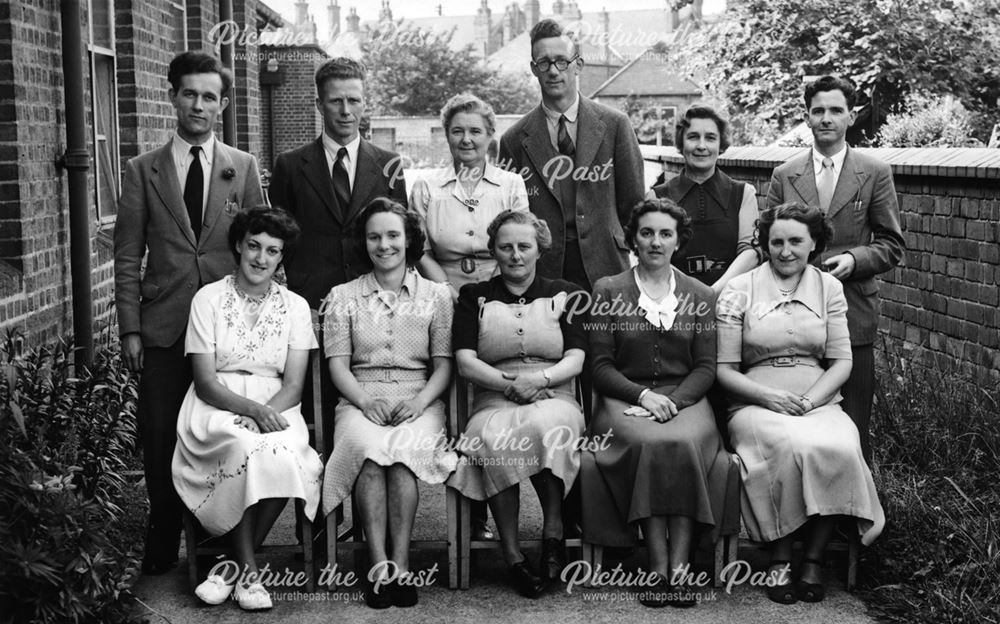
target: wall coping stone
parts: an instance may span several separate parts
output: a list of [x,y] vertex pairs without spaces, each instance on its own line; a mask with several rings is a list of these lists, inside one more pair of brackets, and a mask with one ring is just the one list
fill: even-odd
[[[1000,149],[992,148],[856,148],[860,152],[873,156],[891,165],[894,176],[925,176],[1000,180]],[[807,147],[753,146],[732,147],[719,157],[718,165],[726,167],[773,168],[802,153]],[[640,146],[644,160],[683,165],[683,159],[673,146]]]

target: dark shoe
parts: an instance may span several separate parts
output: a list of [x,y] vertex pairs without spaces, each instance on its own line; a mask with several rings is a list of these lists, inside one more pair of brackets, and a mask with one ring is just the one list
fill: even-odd
[[393,596],[397,586],[394,580],[379,587],[377,594],[375,591],[375,583],[369,582],[365,590],[365,602],[368,607],[374,609],[386,609],[393,605]]
[[525,597],[534,599],[539,597],[542,593],[544,589],[544,583],[530,568],[526,559],[508,567],[508,575],[511,583],[520,595]]
[[172,560],[159,558],[154,556],[148,556],[143,558],[141,566],[141,570],[144,575],[151,576],[161,575],[170,571],[176,566],[177,562],[176,557]]
[[[813,603],[822,601],[825,597],[825,589],[822,583],[813,583],[804,581],[800,578],[795,584],[795,595],[800,601]],[[817,565],[822,573],[822,561],[810,558],[805,558],[802,562],[803,566],[808,564]]]
[[692,588],[682,585],[671,585],[667,598],[667,605],[676,608],[690,608],[696,606],[697,602],[697,597],[695,592]]
[[413,584],[416,580],[411,573],[407,573],[393,583],[394,592],[390,596],[392,604],[397,607],[405,608],[412,607],[418,604],[418,595],[416,586]]
[[497,539],[495,534],[488,525],[486,519],[480,520],[472,520],[472,528],[471,537],[473,541],[492,541]]
[[639,594],[639,602],[644,606],[652,608],[662,608],[668,604],[668,598],[672,590],[668,580],[660,574],[654,572],[655,576],[655,582],[651,585],[647,585],[641,588]]
[[543,581],[548,582],[558,581],[565,565],[565,545],[562,540],[554,538],[545,538],[543,540],[540,561],[539,565],[540,569],[540,575]]
[[790,561],[786,560],[772,560],[768,567],[768,580],[769,584],[773,580],[783,580],[781,579],[771,579],[771,568],[778,566],[787,566],[782,575],[785,582],[767,586],[766,593],[769,599],[774,602],[781,604],[794,604],[798,600],[794,586],[791,580],[789,572],[790,568]]

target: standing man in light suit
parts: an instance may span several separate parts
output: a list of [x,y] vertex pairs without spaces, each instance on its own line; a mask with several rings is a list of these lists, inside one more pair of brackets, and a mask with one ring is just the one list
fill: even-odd
[[[228,244],[229,225],[239,209],[264,204],[257,161],[253,156],[219,142],[213,133],[219,114],[226,108],[232,77],[217,58],[200,52],[188,51],[175,56],[168,69],[169,97],[177,117],[176,133],[167,145],[141,155],[127,163],[114,234],[115,262],[115,297],[124,363],[132,372],[141,372],[137,412],[150,508],[142,570],[144,574],[162,574],[177,562],[183,508],[172,483],[171,464],[176,438],[176,418],[184,396],[192,380],[191,366],[184,352],[184,341],[192,297],[201,286],[218,280],[235,268],[234,251]],[[146,255],[145,271],[140,270]]]
[[874,276],[890,270],[900,262],[905,248],[891,168],[888,164],[849,148],[844,137],[855,119],[856,93],[852,83],[826,75],[805,88],[806,120],[814,138],[814,148],[774,169],[766,204],[771,207],[788,201],[798,201],[820,207],[833,224],[834,236],[819,260],[822,267],[843,282],[848,305],[848,322],[852,346],[853,364],[851,375],[842,389],[843,407],[858,427],[865,459],[871,461],[869,426],[874,388],[874,348],[879,316],[878,286]]
[[538,262],[538,273],[544,277],[566,279],[589,291],[595,281],[602,277],[619,273],[628,268],[628,248],[622,232],[631,210],[644,196],[644,166],[635,134],[625,114],[585,98],[576,89],[576,78],[584,63],[576,46],[555,20],[545,19],[534,26],[530,32],[532,58],[531,69],[541,88],[542,98],[540,105],[521,119],[504,134],[500,141],[498,165],[521,174],[525,179],[531,211],[546,221],[553,236],[553,246]]

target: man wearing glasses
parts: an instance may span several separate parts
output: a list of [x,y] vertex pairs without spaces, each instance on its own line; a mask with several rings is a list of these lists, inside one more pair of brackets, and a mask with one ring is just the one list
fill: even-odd
[[623,272],[628,266],[628,251],[622,228],[632,207],[643,197],[643,163],[634,132],[625,114],[584,98],[577,90],[577,77],[584,63],[575,44],[556,21],[547,18],[534,26],[530,33],[532,58],[531,69],[541,88],[542,100],[540,105],[521,119],[504,134],[500,142],[498,165],[523,175],[528,193],[530,210],[548,223],[553,237],[552,248],[538,262],[538,273],[546,278],[565,278],[589,291],[598,278]]

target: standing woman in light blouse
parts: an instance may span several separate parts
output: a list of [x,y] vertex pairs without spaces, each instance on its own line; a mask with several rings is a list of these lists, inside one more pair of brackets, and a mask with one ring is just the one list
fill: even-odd
[[758,217],[758,203],[752,186],[734,180],[716,167],[718,158],[729,146],[729,123],[711,107],[696,105],[687,109],[677,124],[675,132],[675,145],[684,158],[684,168],[680,174],[648,191],[647,198],[668,198],[681,206],[692,219],[693,235],[686,248],[673,255],[673,264],[688,275],[710,286],[717,295],[729,280],[757,266],[762,258],[752,244],[755,221]]
[[495,133],[496,118],[492,107],[474,95],[463,93],[451,98],[441,110],[441,119],[453,161],[450,166],[434,171],[414,184],[409,204],[425,221],[426,233],[425,252],[418,266],[421,274],[432,280],[449,284],[453,300],[457,300],[459,290],[464,285],[488,280],[497,274],[496,263],[488,248],[487,227],[503,210],[528,211],[528,200],[524,182],[519,175],[500,169],[487,161],[487,151]]

